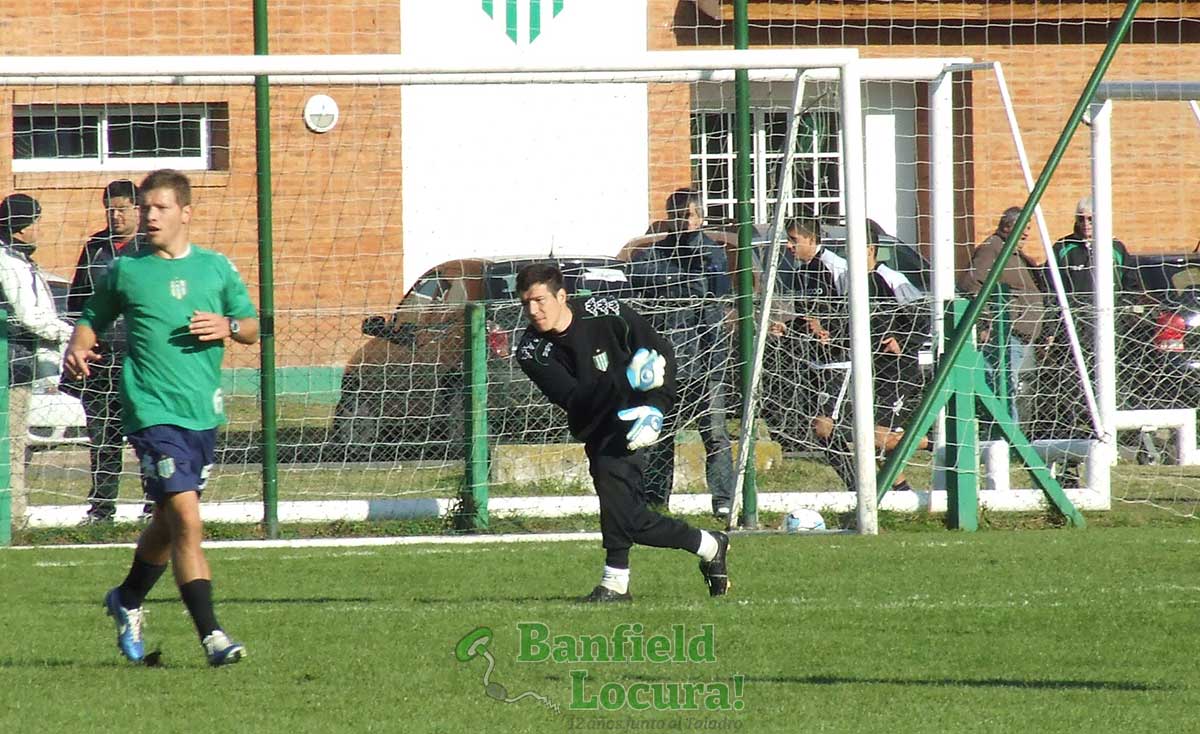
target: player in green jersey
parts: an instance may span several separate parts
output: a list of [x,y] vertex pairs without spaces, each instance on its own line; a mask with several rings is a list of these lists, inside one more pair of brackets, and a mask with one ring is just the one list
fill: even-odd
[[123,583],[106,594],[105,607],[116,623],[118,648],[131,662],[143,661],[142,602],[170,561],[182,600],[194,622],[210,664],[216,666],[236,662],[246,655],[244,646],[230,639],[217,623],[212,601],[211,573],[200,543],[204,533],[198,504],[214,460],[216,427],[224,421],[220,371],[226,338],[248,345],[258,341],[258,321],[244,284],[231,262],[222,254],[195,246],[188,237],[192,212],[190,183],[185,175],[171,169],[151,172],[140,185],[142,229],[150,246],[132,257],[119,258],[85,305],[66,350],[64,370],[75,379],[88,376],[98,335],[119,316],[124,316],[129,342],[121,382],[123,429],[139,457],[144,491],[155,503],[153,517],[140,536],[130,570]]

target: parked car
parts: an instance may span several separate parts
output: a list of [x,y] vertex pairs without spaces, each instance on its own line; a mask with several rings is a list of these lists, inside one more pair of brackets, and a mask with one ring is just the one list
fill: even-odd
[[1141,293],[1129,294],[1120,308],[1121,317],[1118,321],[1118,406],[1127,409],[1177,408],[1200,408],[1200,253],[1165,255],[1134,255],[1130,264],[1135,270]]
[[350,460],[435,459],[461,456],[465,430],[464,321],[467,302],[485,303],[486,325],[489,433],[495,441],[518,443],[550,443],[567,437],[566,419],[540,395],[511,357],[526,324],[514,289],[518,271],[528,263],[554,261],[562,269],[569,294],[619,293],[627,286],[623,263],[610,257],[531,256],[463,259],[444,262],[420,277],[390,315],[367,316],[362,323],[362,332],[369,339],[354,353],[345,369],[331,432],[331,443]]
[[[46,449],[64,445],[87,445],[86,418],[82,404],[77,398],[60,392],[58,388],[61,366],[55,355],[46,354],[39,358],[44,375],[33,382],[29,406],[27,426],[27,445],[30,450]],[[58,275],[42,271],[54,297],[56,308],[60,314],[66,313],[66,302],[70,281]]]

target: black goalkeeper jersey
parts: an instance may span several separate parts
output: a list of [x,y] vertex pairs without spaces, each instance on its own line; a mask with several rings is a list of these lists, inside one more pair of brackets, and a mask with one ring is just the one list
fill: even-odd
[[[619,446],[624,447],[624,437],[631,424],[616,417],[617,410],[640,405],[656,406],[665,416],[673,406],[676,395],[676,365],[672,348],[639,313],[612,297],[593,296],[569,299],[568,304],[574,319],[563,333],[541,333],[530,327],[524,332],[516,353],[519,366],[551,402],[567,411],[569,429],[576,439],[592,446],[607,444],[613,437],[620,437]],[[657,350],[667,361],[663,387],[646,392],[633,391],[626,377],[626,369],[632,356],[640,348]]]

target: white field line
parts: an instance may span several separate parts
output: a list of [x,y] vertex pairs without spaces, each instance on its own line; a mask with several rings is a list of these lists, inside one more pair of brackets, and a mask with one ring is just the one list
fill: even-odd
[[[464,545],[583,541],[599,542],[601,538],[599,533],[582,533],[542,533],[458,536],[434,536],[294,539],[280,540],[241,540],[207,541],[202,544],[205,549],[342,548],[347,547],[430,545]],[[131,549],[136,546],[131,543],[113,544],[86,544],[31,546],[17,546],[7,550],[18,550]]]

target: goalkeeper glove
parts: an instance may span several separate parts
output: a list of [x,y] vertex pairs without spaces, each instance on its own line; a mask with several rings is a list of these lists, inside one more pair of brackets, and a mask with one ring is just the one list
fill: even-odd
[[618,411],[617,415],[621,420],[634,422],[626,435],[628,450],[635,450],[649,445],[657,439],[663,427],[663,414],[658,408],[644,405]]
[[626,370],[626,376],[632,388],[637,391],[647,391],[661,387],[664,383],[666,359],[655,350],[640,348],[634,354]]

